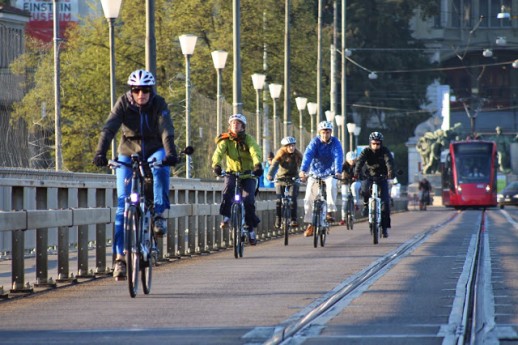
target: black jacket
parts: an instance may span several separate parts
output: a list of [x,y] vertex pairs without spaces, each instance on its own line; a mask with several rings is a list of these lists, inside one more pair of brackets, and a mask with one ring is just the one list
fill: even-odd
[[97,148],[97,154],[106,154],[111,142],[118,130],[122,127],[122,136],[118,148],[119,154],[129,156],[134,153],[140,153],[146,159],[159,149],[163,147],[167,155],[176,155],[174,143],[174,129],[170,112],[164,98],[153,93],[150,96],[149,102],[144,106],[140,107],[134,102],[130,90],[128,92],[119,97],[106,122],[101,133]]
[[381,146],[379,150],[375,151],[368,147],[363,150],[360,155],[356,163],[354,172],[355,176],[360,176],[360,172],[362,172],[362,168],[365,166],[364,172],[368,176],[377,176],[382,175],[387,176],[388,179],[394,178],[394,164],[393,157],[389,149],[385,146]]

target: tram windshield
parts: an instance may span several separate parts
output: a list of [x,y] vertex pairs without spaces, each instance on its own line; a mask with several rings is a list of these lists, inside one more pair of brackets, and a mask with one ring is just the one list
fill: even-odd
[[457,174],[459,183],[469,183],[486,182],[490,181],[492,159],[492,149],[493,147],[491,143],[468,143],[470,144],[458,145],[454,145],[454,152]]

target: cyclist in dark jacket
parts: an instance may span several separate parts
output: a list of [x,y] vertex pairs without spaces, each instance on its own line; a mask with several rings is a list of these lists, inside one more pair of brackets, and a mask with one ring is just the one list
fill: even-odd
[[363,211],[363,216],[368,216],[368,200],[370,196],[370,188],[373,181],[369,178],[381,175],[387,177],[379,183],[380,187],[380,192],[382,216],[382,230],[383,237],[388,237],[387,228],[391,228],[390,221],[390,197],[387,179],[394,179],[394,164],[393,157],[389,149],[383,145],[383,135],[379,132],[372,132],[369,137],[369,146],[362,151],[355,166],[354,174],[356,179],[360,175],[364,167],[365,178],[362,182],[361,191],[364,200]]
[[[165,100],[154,92],[155,79],[150,72],[143,70],[136,70],[130,74],[128,80],[129,90],[119,98],[110,113],[101,133],[93,161],[96,166],[102,167],[108,164],[106,155],[113,139],[120,128],[122,128],[122,134],[118,149],[118,161],[125,163],[131,163],[131,154],[138,153],[143,160],[151,161],[155,159],[163,163],[162,167],[152,169],[154,183],[153,187],[154,193],[155,226],[154,231],[159,236],[163,236],[167,230],[167,224],[162,212],[171,207],[168,196],[169,190],[170,167],[178,162],[174,141],[174,129],[169,109]],[[125,199],[130,192],[131,185],[127,183],[131,178],[131,168],[123,165],[116,170],[118,204],[115,221],[115,231],[113,243],[113,251],[116,255],[114,271],[114,277],[125,276],[123,217],[124,218]]]

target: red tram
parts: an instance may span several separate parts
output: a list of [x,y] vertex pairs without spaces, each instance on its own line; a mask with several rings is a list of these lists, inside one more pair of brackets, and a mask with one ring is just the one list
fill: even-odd
[[443,152],[441,156],[442,190],[442,198],[443,204],[447,207],[453,207],[457,209],[483,207],[493,207],[497,205],[497,192],[496,188],[497,168],[497,156],[496,143],[491,141],[482,141],[475,140],[471,141],[462,141],[450,143],[449,150]]

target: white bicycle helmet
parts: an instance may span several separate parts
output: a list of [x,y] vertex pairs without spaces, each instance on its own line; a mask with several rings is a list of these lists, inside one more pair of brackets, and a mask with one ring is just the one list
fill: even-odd
[[246,127],[247,122],[246,121],[246,117],[241,114],[234,114],[230,116],[228,122],[230,124],[232,120],[237,120],[244,124]]
[[153,76],[153,74],[145,70],[135,70],[129,75],[127,84],[131,86],[154,86],[155,84],[155,79]]
[[352,151],[348,151],[350,152],[347,152],[346,157],[346,161],[353,161],[357,159],[357,155],[356,152]]
[[284,138],[281,140],[281,145],[284,146],[292,144],[296,144],[296,139],[293,137],[289,136]]
[[333,126],[332,122],[328,121],[323,121],[318,124],[318,131],[323,130],[330,129],[328,130],[333,130]]
[[377,132],[372,132],[369,136],[369,141],[378,141],[382,142],[384,138],[382,134],[383,133]]

